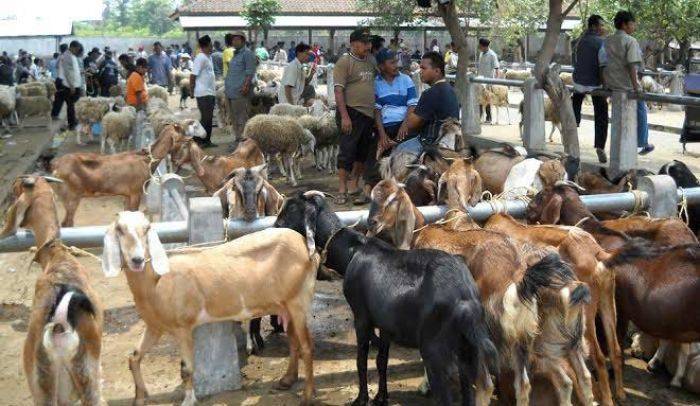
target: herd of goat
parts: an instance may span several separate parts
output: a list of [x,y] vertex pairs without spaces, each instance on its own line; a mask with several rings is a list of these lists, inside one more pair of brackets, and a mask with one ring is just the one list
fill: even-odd
[[[505,404],[611,404],[625,398],[622,349],[634,332],[633,353],[651,357],[649,369],[667,368],[674,374],[671,384],[700,394],[700,313],[696,310],[700,304],[700,207],[689,206],[687,224],[679,219],[652,219],[639,214],[605,213],[596,217],[582,202],[579,194],[614,193],[633,188],[644,171],[631,171],[611,180],[606,173],[578,172],[578,163],[565,156],[533,155],[511,145],[484,151],[462,146],[459,122],[446,122],[440,130],[441,148],[429,148],[419,156],[404,152],[381,160],[382,180],[372,190],[367,224],[345,227],[321,191],[308,191],[285,199],[269,181],[268,166],[274,157],[280,173],[294,186],[304,157],[313,156],[317,168],[332,171],[337,148],[335,121],[320,98],[311,108],[278,104],[251,119],[237,148],[226,156],[207,156],[194,139],[204,135],[200,122],[171,112],[165,102],[153,97],[145,114],[157,137],[147,149],[110,154],[70,153],[49,161],[50,176],[25,175],[14,181],[14,201],[0,236],[13,235],[20,226],[34,231],[37,249],[34,259],[44,269],[37,281],[22,361],[35,404],[100,403],[103,308],[88,271],[74,257],[78,254],[60,241],[60,226],[73,227],[76,210],[83,196],[124,196],[126,208],[106,230],[101,266],[106,278],[124,273],[146,331],[128,360],[135,387],[135,404],[144,404],[148,396],[140,365],[144,356],[164,334],[172,335],[179,345],[185,406],[195,404],[193,330],[197,325],[226,320],[245,322],[250,351],[264,351],[259,318],[272,314],[272,326],[289,337],[289,364],[275,387],[289,390],[299,378],[299,358],[303,363],[305,379],[302,404],[311,404],[314,394],[313,345],[308,325],[317,277],[331,270],[342,276],[343,292],[354,316],[359,391],[355,404],[369,404],[367,362],[370,346],[376,346],[379,387],[373,404],[388,405],[387,372],[390,343],[418,349],[426,371],[421,391],[430,391],[437,404],[451,405],[456,381],[463,405],[489,404],[494,394]],[[209,195],[220,198],[226,218],[250,221],[263,216],[277,216],[273,227],[212,247],[189,247],[166,252],[148,218],[139,209],[146,185],[163,159],[176,171],[188,166]],[[527,199],[526,223],[497,212],[484,222],[475,222],[468,209],[484,199],[495,204],[500,199]],[[111,104],[107,111],[115,125],[106,132],[112,149],[133,134],[134,112]],[[660,168],[681,187],[700,187],[697,177],[680,161],[675,161]],[[438,204],[449,207],[445,218],[429,225],[417,207]],[[64,220],[58,220],[57,200],[66,208]]]

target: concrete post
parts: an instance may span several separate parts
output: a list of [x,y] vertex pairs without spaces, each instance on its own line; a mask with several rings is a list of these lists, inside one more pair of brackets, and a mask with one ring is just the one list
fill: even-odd
[[473,83],[471,79],[476,75],[470,74],[467,79],[466,96],[467,104],[462,106],[462,129],[464,134],[472,136],[481,134],[479,109],[478,96],[478,92],[479,84]]
[[[670,94],[675,95],[681,96],[684,94],[683,85],[683,72],[680,70],[676,70],[673,74],[669,87],[670,87]],[[685,108],[683,106],[675,104],[667,104],[666,107],[671,111],[681,111]]]
[[[160,221],[187,221],[189,216],[187,205],[187,197],[184,182],[180,176],[172,173],[168,173],[160,177]],[[183,243],[164,244],[166,249],[172,249],[187,246]]]
[[[226,391],[241,389],[241,381],[240,368],[245,362],[245,354],[246,338],[237,322],[220,322],[201,325],[195,329],[194,334],[194,383],[195,395],[199,398]],[[222,241],[224,237],[223,216],[220,199],[212,197],[189,198],[189,244],[195,244]]]
[[531,78],[525,81],[523,90],[524,94],[524,102],[522,116],[522,138],[524,146],[530,151],[543,151],[545,147],[544,95],[544,90],[536,87],[537,83],[537,79]]
[[331,55],[335,54],[334,50],[335,46],[335,40],[334,42],[335,36],[335,34],[336,30],[332,28],[329,31],[329,40],[328,51]]
[[327,99],[330,107],[335,106],[334,82],[333,73],[334,63],[328,63],[326,70],[327,94]]
[[162,198],[160,180],[160,176],[167,172],[166,164],[165,160],[162,160],[157,167],[148,184],[146,190],[146,197],[145,195],[147,211],[150,215],[161,214],[162,212],[161,208],[162,208],[161,200]]
[[637,101],[629,99],[627,93],[622,91],[613,91],[611,99],[612,103],[611,124],[610,169],[610,176],[616,176],[623,172],[636,168],[637,164]]
[[676,217],[678,213],[678,203],[677,186],[673,178],[667,175],[652,175],[641,177],[638,181],[638,189],[647,193],[648,197],[647,199],[648,205],[647,210],[652,217],[657,218],[663,218]]

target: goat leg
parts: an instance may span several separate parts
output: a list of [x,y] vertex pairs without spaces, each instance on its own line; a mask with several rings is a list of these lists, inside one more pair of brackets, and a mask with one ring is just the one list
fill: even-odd
[[256,355],[261,354],[264,348],[264,341],[261,335],[261,318],[257,318],[250,320],[249,331],[247,335],[247,343],[251,343],[250,353]]
[[287,390],[291,388],[294,383],[298,380],[298,363],[300,347],[298,336],[292,332],[294,327],[294,320],[290,320],[288,324],[289,351],[290,351],[288,368],[284,375],[274,386],[275,389],[282,390]]
[[590,357],[596,371],[597,379],[597,386],[599,397],[598,401],[601,405],[612,406],[613,404],[605,358],[600,347],[597,337],[595,324],[596,308],[596,304],[591,304],[586,307],[586,316],[585,320],[586,324],[585,333],[586,338],[590,347]]
[[626,398],[623,381],[622,371],[623,359],[622,352],[617,335],[617,318],[614,293],[614,284],[608,286],[601,293],[599,308],[599,314],[603,325],[606,342],[608,350],[608,355],[612,365],[615,383],[615,398],[620,401]]
[[148,352],[158,341],[162,333],[157,332],[151,328],[146,327],[138,347],[129,358],[129,367],[131,371],[135,386],[135,397],[134,404],[140,406],[145,405],[145,399],[148,395],[140,368],[141,361],[146,352]]
[[99,359],[86,354],[85,356],[74,358],[73,362],[71,366],[72,370],[70,371],[72,380],[77,389],[82,405],[98,405],[102,404],[101,393],[100,364]]
[[357,353],[356,364],[358,376],[358,380],[359,392],[357,397],[352,404],[354,406],[368,405],[369,397],[367,386],[367,362],[369,351],[370,334],[372,330],[369,322],[358,320],[356,315],[355,325],[357,348]]
[[378,352],[376,360],[377,369],[379,376],[379,385],[377,394],[373,401],[373,405],[377,405],[379,406],[388,404],[387,372],[387,367],[389,355],[390,342],[380,331],[378,347]]
[[682,387],[682,380],[685,375],[688,360],[690,352],[690,343],[680,343],[679,350],[677,356],[678,357],[677,364],[677,368],[673,378],[671,381],[671,386],[678,388]]
[[179,342],[182,360],[181,367],[181,377],[185,393],[185,397],[181,405],[184,406],[193,406],[196,404],[197,400],[195,396],[193,384],[194,364],[194,343],[192,330],[188,329],[184,329],[177,332],[176,336]]
[[284,329],[282,323],[281,324],[277,315],[271,315],[270,318],[270,324],[273,329],[273,333],[284,333]]
[[569,361],[574,371],[577,382],[577,387],[581,392],[582,397],[580,400],[585,405],[593,405],[595,400],[593,394],[592,381],[590,372],[585,364],[583,349],[580,348],[573,351],[569,354]]
[[289,303],[288,314],[291,321],[291,327],[287,329],[293,335],[297,337],[297,341],[301,358],[304,364],[305,380],[305,385],[302,405],[311,405],[314,393],[313,357],[312,340],[307,324],[306,317],[306,306],[295,302]]
[[[420,353],[423,358],[426,369],[431,390],[435,403],[442,405],[452,405],[452,399],[448,383],[447,370],[445,367],[446,363],[445,356],[451,353],[451,351],[433,340],[421,347]],[[471,392],[468,397],[473,403]]]

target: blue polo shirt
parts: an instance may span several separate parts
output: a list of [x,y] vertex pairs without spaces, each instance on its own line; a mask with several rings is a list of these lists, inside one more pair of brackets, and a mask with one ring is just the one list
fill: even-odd
[[381,111],[382,117],[382,123],[386,126],[399,125],[405,120],[409,106],[417,106],[418,100],[415,85],[410,77],[400,72],[389,84],[381,75],[377,75],[375,79],[375,108]]

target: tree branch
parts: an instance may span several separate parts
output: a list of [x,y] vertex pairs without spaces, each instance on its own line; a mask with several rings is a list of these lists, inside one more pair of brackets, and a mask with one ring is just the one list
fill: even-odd
[[571,11],[576,5],[579,1],[580,0],[573,0],[570,4],[562,13],[562,18],[565,18]]

